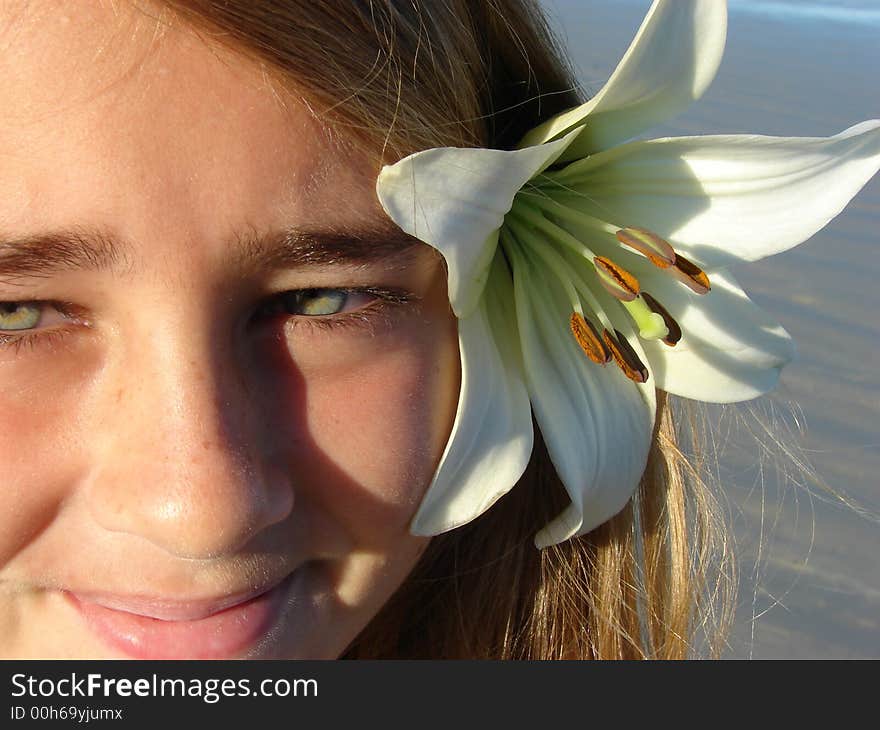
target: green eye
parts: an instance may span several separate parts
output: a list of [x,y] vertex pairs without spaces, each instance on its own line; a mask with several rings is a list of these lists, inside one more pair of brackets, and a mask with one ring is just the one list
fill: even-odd
[[14,331],[31,329],[37,325],[41,318],[42,309],[41,305],[37,303],[21,302],[0,302],[0,331]]
[[345,308],[349,298],[349,294],[346,290],[334,289],[305,289],[285,293],[280,300],[285,312],[290,315],[311,316],[324,316],[338,314]]

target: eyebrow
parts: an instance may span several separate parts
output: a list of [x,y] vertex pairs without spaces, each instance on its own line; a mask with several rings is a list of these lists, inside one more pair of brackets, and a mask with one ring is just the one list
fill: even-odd
[[[421,242],[389,223],[379,227],[345,230],[310,230],[289,228],[259,234],[254,228],[234,234],[227,245],[229,263],[241,275],[312,266],[344,265],[359,266],[402,257],[401,265],[406,265],[406,254],[412,254]],[[133,273],[138,267],[133,246],[103,229],[84,227],[73,227],[62,230],[42,232],[19,237],[0,236],[0,278],[8,284],[19,278],[46,278],[66,272],[81,271],[108,271],[121,276]]]

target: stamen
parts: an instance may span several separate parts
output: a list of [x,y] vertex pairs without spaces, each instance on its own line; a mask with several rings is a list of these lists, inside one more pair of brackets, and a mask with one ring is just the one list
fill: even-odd
[[621,301],[626,302],[633,301],[638,295],[640,291],[639,283],[634,276],[605,257],[595,256],[593,260],[600,283],[612,296]]
[[633,227],[617,230],[616,237],[619,242],[643,254],[656,266],[660,268],[667,268],[675,263],[676,255],[671,245],[655,233],[645,229]]
[[654,298],[646,292],[642,292],[641,296],[651,310],[662,317],[668,330],[667,336],[663,337],[662,341],[669,346],[674,346],[681,339],[682,333],[680,326],[664,307]]
[[570,324],[571,330],[576,340],[589,359],[598,364],[604,365],[611,360],[611,353],[603,342],[593,324],[578,312],[573,312],[570,318]]
[[592,215],[563,204],[557,200],[538,194],[525,194],[521,191],[515,198],[513,207],[515,211],[522,203],[529,207],[534,207],[563,219],[580,227],[588,229],[600,235],[615,235],[618,227]]
[[603,340],[610,351],[616,363],[627,377],[637,383],[643,383],[648,380],[649,372],[626,339],[616,328],[613,336],[606,328],[603,332]]
[[672,273],[681,281],[696,293],[701,295],[706,293],[711,289],[708,277],[703,270],[690,261],[677,253]]
[[[556,276],[564,291],[574,312],[583,313],[577,290],[570,278],[570,272],[566,270],[564,263],[557,260],[552,254],[552,248],[545,245],[543,241],[538,240],[530,231],[512,219],[501,231],[501,239],[502,245],[509,249],[511,245],[527,259],[536,255],[542,258]],[[533,245],[527,245],[530,240]]]
[[595,255],[587,245],[569,232],[544,216],[540,210],[515,197],[514,203],[508,217],[513,219],[509,222],[514,222],[518,219],[530,224],[536,229],[552,237],[555,242],[559,243],[577,253],[585,258],[590,259]]

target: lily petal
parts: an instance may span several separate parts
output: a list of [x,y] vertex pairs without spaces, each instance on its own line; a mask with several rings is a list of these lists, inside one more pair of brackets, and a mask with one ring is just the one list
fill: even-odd
[[656,341],[642,342],[658,387],[671,393],[706,402],[728,403],[746,400],[759,396],[773,388],[778,380],[781,368],[795,356],[794,345],[788,333],[762,309],[752,302],[728,271],[712,271],[709,276],[712,286],[711,292],[701,296],[695,295],[676,281],[658,274],[646,285],[680,325],[683,333],[681,340],[673,348]]
[[413,534],[434,535],[467,523],[485,511],[516,484],[528,464],[533,446],[533,429],[530,404],[521,369],[521,357],[512,309],[513,296],[509,274],[499,256],[494,262],[484,296],[472,314],[458,321],[461,363],[461,386],[457,413],[446,448],[434,477],[411,524]]
[[437,148],[415,153],[394,164],[383,168],[377,180],[377,194],[384,209],[401,229],[439,250],[446,260],[449,297],[453,310],[458,317],[468,317],[476,307],[485,284],[498,242],[498,232],[518,190],[530,179],[553,163],[580,131],[576,131],[548,144],[517,151],[476,148]]
[[525,147],[553,140],[582,125],[584,131],[561,157],[560,161],[573,160],[605,149],[631,138],[680,113],[702,94],[714,78],[720,63],[726,39],[727,17],[726,3],[721,0],[657,0],[651,7],[631,45],[604,87],[587,103],[552,118],[527,134],[518,146]]
[[[586,533],[621,510],[637,487],[646,463],[653,421],[653,409],[636,386],[611,364],[604,368],[588,361],[567,328],[570,313],[557,285],[519,256],[514,262],[514,285],[518,324],[523,351],[524,365],[535,417],[540,426],[551,459],[571,499],[571,505],[536,535],[535,542],[539,548],[562,542],[572,536]],[[652,387],[647,389],[653,404]]]
[[744,135],[680,137],[634,142],[569,165],[544,184],[562,186],[576,194],[561,193],[566,203],[621,226],[629,225],[648,228],[671,241],[683,254],[708,268],[724,267],[738,261],[752,261],[789,249],[810,237],[833,219],[880,168],[880,120],[869,120],[828,138],[796,138]]

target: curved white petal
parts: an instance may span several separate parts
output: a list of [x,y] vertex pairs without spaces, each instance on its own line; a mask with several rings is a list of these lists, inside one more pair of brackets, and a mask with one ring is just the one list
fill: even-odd
[[553,162],[578,133],[574,133],[559,140],[525,150],[511,151],[477,148],[435,148],[413,154],[394,164],[383,168],[377,180],[377,195],[385,211],[401,229],[439,250],[446,259],[450,302],[457,317],[466,317],[474,310],[484,287],[497,244],[499,229],[516,193],[526,182]]
[[665,307],[682,328],[683,336],[673,348],[655,340],[642,343],[658,387],[671,393],[707,402],[728,403],[751,399],[767,392],[775,386],[782,367],[794,357],[794,345],[788,333],[762,309],[752,302],[727,271],[710,272],[711,291],[701,297],[656,269],[653,276],[641,275],[642,286]]
[[582,125],[584,130],[559,159],[565,161],[579,158],[627,140],[683,111],[694,100],[699,98],[714,78],[721,60],[726,39],[727,13],[725,0],[657,0],[651,7],[631,45],[604,87],[587,103],[554,117],[527,134],[520,143],[520,147],[537,144],[555,139]]
[[630,143],[572,164],[552,176],[555,183],[576,192],[580,197],[565,194],[567,203],[622,226],[641,226],[668,238],[682,253],[709,268],[726,266],[737,261],[752,261],[786,250],[806,240],[833,219],[880,168],[880,120],[864,121],[830,138],[793,138],[744,135],[681,137]]
[[535,536],[538,548],[562,542],[572,536],[586,533],[611,517],[623,508],[637,487],[644,469],[650,444],[653,420],[653,388],[649,389],[651,402],[612,364],[603,367],[589,361],[576,343],[568,328],[570,312],[557,284],[518,257],[514,264],[514,281],[517,315],[527,381],[534,411],[554,466],[571,499],[571,505]]
[[481,514],[515,485],[529,462],[533,445],[533,430],[530,405],[521,370],[521,359],[513,312],[513,297],[509,275],[500,260],[496,258],[484,296],[472,314],[458,321],[461,363],[461,386],[457,413],[447,445],[433,480],[422,501],[410,527],[413,534],[434,535],[467,523]]

